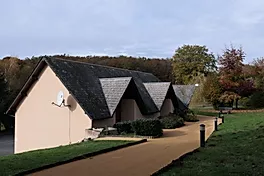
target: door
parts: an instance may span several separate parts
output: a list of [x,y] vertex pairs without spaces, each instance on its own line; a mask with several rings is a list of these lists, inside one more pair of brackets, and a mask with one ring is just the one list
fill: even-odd
[[121,122],[121,103],[119,103],[116,109],[116,122]]

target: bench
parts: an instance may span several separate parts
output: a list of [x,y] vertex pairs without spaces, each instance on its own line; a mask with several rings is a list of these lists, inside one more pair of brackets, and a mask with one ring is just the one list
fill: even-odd
[[225,112],[228,114],[231,114],[231,112],[233,108],[231,107],[219,107],[219,110],[221,114]]

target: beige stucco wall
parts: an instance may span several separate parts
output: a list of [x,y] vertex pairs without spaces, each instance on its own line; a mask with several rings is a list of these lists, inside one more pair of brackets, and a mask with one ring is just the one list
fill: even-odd
[[[135,118],[135,106],[137,106],[135,100],[131,99],[124,99],[120,101],[121,105],[121,121],[125,121],[134,120]],[[116,123],[115,112],[112,118],[111,118],[99,120],[93,120],[92,126],[95,128],[105,127],[106,125],[108,126],[112,126]]]
[[144,118],[156,118],[160,117],[160,112],[156,112],[156,113],[148,115],[145,115]]
[[143,115],[140,110],[135,100],[131,99],[126,99],[122,100],[122,121],[133,120],[144,118],[155,118],[160,116],[160,112],[155,113],[148,115]]
[[[141,113],[139,109],[135,100],[133,99],[122,99],[120,103],[121,103],[121,121],[125,121],[134,120],[140,118],[144,118],[144,117]],[[108,126],[112,126],[116,123],[115,112],[112,118],[111,118],[99,120],[93,120],[93,127],[96,128],[105,127],[106,125]]]
[[116,123],[115,113],[112,118],[110,118],[99,120],[93,120],[92,123],[92,127],[95,128],[102,128],[106,126],[111,127]]
[[[160,112],[155,113],[148,115],[142,115],[142,114],[135,100],[133,99],[122,99],[121,102],[121,121],[125,121],[134,120],[142,118],[156,118],[160,116]],[[99,120],[93,120],[92,126],[95,128],[105,127],[106,125],[108,126],[112,126],[116,123],[115,112],[112,118],[111,118]]]
[[[91,128],[91,119],[86,115],[82,109],[50,68],[46,67],[40,76],[39,79],[32,87],[29,91],[27,96],[17,109],[15,121],[15,153],[18,153],[33,150],[54,147],[78,142],[84,139],[85,133],[85,129]],[[64,107],[58,107],[52,104],[52,102],[56,102],[56,98],[59,91],[63,91],[66,103],[72,105],[72,108]]]
[[121,101],[121,121],[124,121],[135,120],[137,117],[135,113],[135,109],[137,106],[136,101],[132,99],[124,99],[122,100]]
[[135,110],[135,119],[148,118],[156,118],[160,116],[160,112],[158,112],[148,115],[143,115],[140,110],[138,106],[137,107],[137,103],[135,107],[134,106]]
[[173,113],[174,109],[173,103],[172,103],[171,99],[165,99],[163,104],[161,108],[160,114],[161,116],[165,116],[169,114],[169,113]]

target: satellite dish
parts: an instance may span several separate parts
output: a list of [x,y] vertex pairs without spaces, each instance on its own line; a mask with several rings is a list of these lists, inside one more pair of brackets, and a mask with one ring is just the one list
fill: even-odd
[[64,100],[64,95],[62,91],[60,91],[57,95],[57,105],[61,106]]

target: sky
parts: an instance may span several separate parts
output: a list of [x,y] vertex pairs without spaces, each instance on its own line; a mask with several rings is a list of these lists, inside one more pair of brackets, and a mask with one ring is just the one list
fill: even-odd
[[264,52],[263,48],[264,44],[263,36],[264,30],[264,0],[258,0],[186,0],[182,1],[176,0],[0,0],[0,58],[7,56],[15,56],[21,58],[43,55],[64,54],[84,56],[82,55],[109,55],[111,56],[122,55],[171,58],[177,48],[185,44],[190,44],[205,45],[216,55],[221,54],[225,48],[231,45],[238,47],[242,46],[246,54],[246,58],[245,63],[249,63],[254,59],[264,56]]

